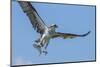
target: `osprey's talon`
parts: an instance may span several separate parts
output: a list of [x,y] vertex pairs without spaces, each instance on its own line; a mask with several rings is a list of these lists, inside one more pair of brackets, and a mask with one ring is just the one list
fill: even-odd
[[43,54],[44,52],[46,56],[48,53],[47,51],[43,51]]
[[38,55],[41,55],[42,51],[41,50],[41,46],[36,44],[32,44],[34,45],[32,46],[38,50],[40,54]]

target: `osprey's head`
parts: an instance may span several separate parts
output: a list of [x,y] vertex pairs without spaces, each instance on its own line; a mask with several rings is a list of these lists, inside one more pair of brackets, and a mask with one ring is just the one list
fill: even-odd
[[59,27],[55,24],[52,24],[50,27],[58,28]]

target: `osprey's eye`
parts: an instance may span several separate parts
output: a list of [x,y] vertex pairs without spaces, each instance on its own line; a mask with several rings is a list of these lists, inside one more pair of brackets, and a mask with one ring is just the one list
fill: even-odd
[[57,24],[56,26],[55,24],[54,27],[58,28]]

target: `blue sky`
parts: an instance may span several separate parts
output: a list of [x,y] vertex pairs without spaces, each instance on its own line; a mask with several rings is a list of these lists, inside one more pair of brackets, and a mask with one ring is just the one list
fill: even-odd
[[33,7],[34,6],[41,17],[45,22],[47,25],[56,24],[60,27],[57,30],[57,31],[65,33],[82,34],[89,32],[87,31],[91,31],[91,32],[88,36],[80,38],[68,39],[65,40],[60,38],[51,40],[47,49],[48,53],[46,56],[44,55],[39,56],[39,54],[38,52],[32,45],[37,38],[39,37],[36,31],[33,29],[31,24],[28,18],[25,13],[24,14],[21,8],[17,2],[12,2],[12,61],[13,65],[34,64],[51,63],[68,62],[85,61],[91,60],[95,60],[95,7],[91,6],[81,6],[71,5],[65,4],[67,5],[55,4],[37,3],[32,3]]

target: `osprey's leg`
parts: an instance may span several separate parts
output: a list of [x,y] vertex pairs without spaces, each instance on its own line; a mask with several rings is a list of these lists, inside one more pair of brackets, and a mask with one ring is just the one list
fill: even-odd
[[46,49],[47,49],[49,42],[49,40],[45,40],[45,44],[44,48],[43,53],[45,53],[46,56],[48,53]]
[[41,37],[35,41],[37,43],[33,45],[39,52],[41,56],[41,53],[45,53],[46,56],[47,52],[48,51],[44,50],[45,48],[45,44],[48,45],[47,42],[48,39],[45,39],[45,35],[41,35]]
[[[48,45],[48,38],[47,40],[44,34],[40,39],[38,43],[37,41],[37,45],[41,48],[40,53],[41,55],[41,51],[43,54],[44,52],[46,56],[47,52],[46,49]],[[46,47],[45,48],[45,46],[46,46]]]
[[42,36],[41,36],[39,44],[42,48],[43,47],[45,43],[45,35],[44,35]]
[[47,41],[45,47],[45,49],[47,49],[49,42],[50,41]]
[[41,56],[42,51],[41,48],[42,47],[36,44],[33,44],[33,47],[37,49],[39,52]]

